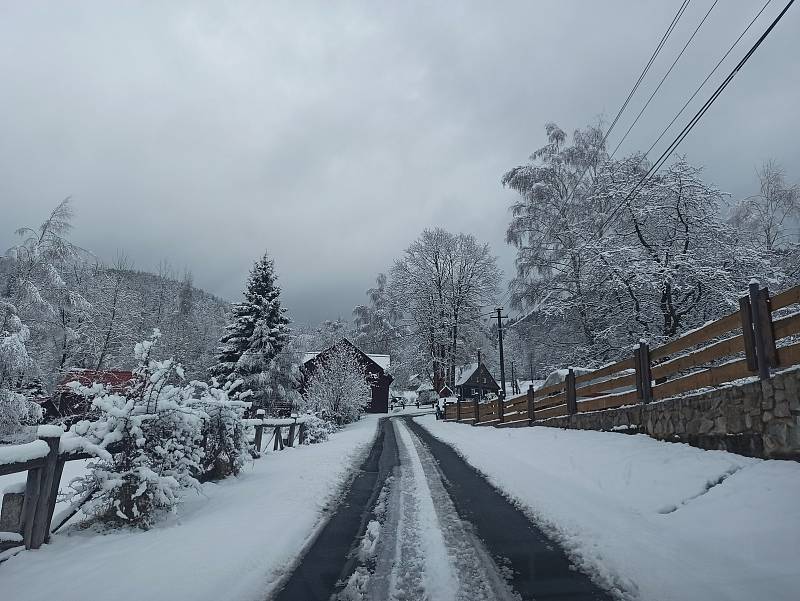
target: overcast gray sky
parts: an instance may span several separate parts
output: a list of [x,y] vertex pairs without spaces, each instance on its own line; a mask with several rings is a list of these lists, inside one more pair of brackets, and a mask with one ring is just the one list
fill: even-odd
[[[508,274],[513,270],[513,251],[503,243],[511,194],[500,187],[501,176],[544,142],[544,123],[554,121],[568,131],[615,113],[679,5],[678,0],[611,2],[522,2],[16,2],[0,2],[0,246],[10,246],[17,226],[37,223],[63,196],[72,195],[77,215],[74,240],[109,260],[121,249],[142,269],[152,269],[165,257],[179,270],[192,269],[197,285],[226,298],[237,300],[251,262],[266,249],[275,257],[287,307],[300,322],[347,316],[374,279],[428,225],[469,232],[490,243]],[[794,181],[800,178],[800,7],[793,8],[680,149],[694,162],[705,164],[707,178],[738,197],[754,191],[756,165],[770,156],[784,165]],[[761,6],[761,1],[721,0],[623,149],[645,149]],[[630,112],[609,140],[614,145],[713,0],[693,0]],[[786,2],[774,0],[713,81],[718,82]],[[710,85],[696,100],[706,99],[714,88]]]

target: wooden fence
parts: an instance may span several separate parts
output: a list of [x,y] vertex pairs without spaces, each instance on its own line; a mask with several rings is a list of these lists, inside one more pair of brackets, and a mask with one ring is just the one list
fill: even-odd
[[[0,476],[27,471],[20,521],[22,543],[26,549],[36,549],[49,540],[52,531],[57,529],[76,513],[80,507],[75,508],[53,528],[52,521],[64,465],[68,461],[94,458],[93,453],[61,450],[61,435],[53,425],[41,428],[38,440],[24,444],[7,446],[0,449],[13,449],[16,456],[25,457],[23,461],[0,463]],[[294,446],[296,442],[303,444],[306,439],[306,419],[302,417],[279,419],[267,419],[263,417],[263,410],[258,410],[256,419],[245,420],[245,424],[255,428],[254,456],[258,458],[274,439],[274,451]],[[3,514],[10,513],[14,495],[7,494],[3,496]],[[18,546],[19,542],[11,541],[4,544],[0,540],[0,548]],[[263,446],[264,432],[272,430],[272,438]],[[113,454],[116,447],[112,444],[105,450]]]
[[[564,381],[503,401],[497,400],[486,403],[460,400],[445,406],[445,419],[480,425],[507,427],[529,426],[536,421],[584,412],[615,408],[636,403],[648,403],[757,375],[762,379],[770,378],[772,369],[789,367],[800,363],[800,342],[788,338],[800,334],[800,311],[790,312],[789,308],[800,303],[800,285],[771,297],[767,289],[751,282],[748,295],[741,298],[738,311],[703,326],[663,345],[652,349],[643,341],[634,350],[631,356],[588,373],[577,375],[569,368]],[[786,315],[776,318],[775,312]]]

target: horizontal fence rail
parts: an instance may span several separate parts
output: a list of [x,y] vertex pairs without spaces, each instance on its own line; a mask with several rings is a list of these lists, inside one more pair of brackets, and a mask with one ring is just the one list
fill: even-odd
[[770,297],[768,289],[751,282],[747,295],[739,299],[739,310],[687,333],[652,350],[644,340],[634,350],[631,356],[589,372],[577,374],[570,367],[563,381],[507,399],[480,403],[472,400],[459,400],[445,404],[444,419],[478,425],[493,425],[497,427],[521,427],[552,418],[661,400],[756,376],[762,379],[770,379],[772,370],[800,364],[800,307],[800,285]]

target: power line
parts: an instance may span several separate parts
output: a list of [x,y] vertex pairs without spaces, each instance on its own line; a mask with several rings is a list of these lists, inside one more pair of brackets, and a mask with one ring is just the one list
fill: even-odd
[[767,0],[761,8],[720,59],[684,104],[678,112],[660,134],[644,155],[645,158],[659,142],[704,86],[734,49],[767,7],[771,4],[772,0]]
[[[609,127],[604,137],[603,142],[605,142],[611,132],[641,84],[650,68],[656,59],[689,4],[690,0],[684,0],[658,44],[628,95],[623,104],[618,111],[613,121]],[[578,183],[580,183],[581,177]]]
[[718,0],[714,0],[711,6],[705,14],[683,47],[646,102],[639,112],[636,117],[620,140],[609,158],[613,158],[620,147],[628,136],[666,80],[695,37],[698,32],[707,19],[711,12],[718,2]]
[[[599,147],[603,148],[609,136],[633,97],[658,56],[666,43],[689,4],[691,0],[684,0],[669,25],[649,59],[634,85],[604,135]],[[571,201],[583,179],[588,171],[590,165],[588,161],[575,183],[567,198],[567,202]],[[551,224],[551,229],[554,225],[555,224]]]
[[697,112],[668,147],[664,151],[621,202],[617,206],[603,223],[603,229],[622,207],[626,205],[654,173],[659,169],[671,154],[680,144],[726,88],[767,37],[789,9],[795,0],[789,0],[785,7],[750,49]]
[[[670,155],[685,138],[745,64],[782,18],[795,1],[790,0],[770,25],[695,115],[620,203],[615,208],[603,222],[601,229],[605,228],[619,211],[641,188],[652,175],[660,168]],[[761,8],[706,77],[653,144],[638,162],[637,166],[643,162],[652,149],[681,114],[750,28],[771,2],[773,0],[768,0]],[[525,315],[513,323],[506,325],[507,329],[515,327],[529,316]]]

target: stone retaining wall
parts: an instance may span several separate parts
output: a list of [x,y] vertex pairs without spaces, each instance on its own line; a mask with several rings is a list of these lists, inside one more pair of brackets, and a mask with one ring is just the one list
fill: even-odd
[[535,421],[534,425],[579,429],[644,433],[661,440],[684,442],[705,449],[719,449],[756,457],[800,460],[800,368],[794,368],[775,374],[770,380],[749,382],[739,385],[732,385],[706,392],[651,403]]

